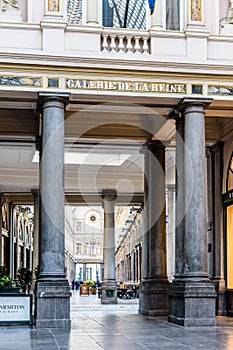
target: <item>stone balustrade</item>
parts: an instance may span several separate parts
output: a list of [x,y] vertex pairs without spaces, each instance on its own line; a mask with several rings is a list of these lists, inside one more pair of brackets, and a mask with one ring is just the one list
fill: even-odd
[[114,54],[112,53],[133,54],[150,54],[150,36],[148,31],[142,32],[144,31],[138,31],[134,33],[134,31],[120,30],[119,28],[112,30],[108,28],[103,30],[101,38],[101,51],[104,52]]

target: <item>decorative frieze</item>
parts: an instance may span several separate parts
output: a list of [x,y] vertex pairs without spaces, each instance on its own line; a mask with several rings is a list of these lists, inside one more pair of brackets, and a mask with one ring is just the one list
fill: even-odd
[[233,95],[233,85],[230,86],[226,85],[208,85],[208,94],[211,95],[220,95],[224,96]]
[[37,77],[15,76],[0,76],[0,86],[4,86],[21,87],[42,87],[42,79],[41,77]]

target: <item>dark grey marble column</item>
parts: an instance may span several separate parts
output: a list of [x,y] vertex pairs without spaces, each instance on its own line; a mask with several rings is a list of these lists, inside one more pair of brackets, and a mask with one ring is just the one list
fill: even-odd
[[153,316],[162,315],[167,315],[168,311],[168,299],[167,295],[168,289],[168,284],[166,266],[166,247],[165,200],[165,146],[159,141],[152,141],[147,144],[148,148],[145,157],[145,173],[147,173],[145,181],[145,193],[147,193],[147,200],[145,200],[144,213],[144,217],[146,225],[143,240],[146,245],[143,249],[143,279],[140,286],[139,295],[139,313],[143,315]]
[[185,208],[184,185],[184,155],[185,151],[184,146],[184,118],[180,116],[176,116],[176,192],[175,215],[175,275],[178,276],[183,274],[184,270],[184,229],[185,231],[184,224]]
[[33,260],[32,264],[33,272],[33,283],[36,279],[35,272],[35,268],[37,268],[39,264],[39,200],[38,191],[36,190],[32,190],[32,192],[34,200],[34,210],[33,227],[33,231],[34,235],[33,240]]
[[213,211],[214,221],[213,225],[215,246],[214,247],[214,260],[215,264],[214,269],[215,272],[213,277],[213,281],[216,288],[217,294],[217,315],[222,316],[226,314],[226,299],[225,295],[226,289],[226,282],[224,277],[225,259],[224,247],[225,245],[225,238],[222,225],[223,219],[222,194],[222,178],[223,164],[222,166],[223,158],[223,144],[219,142],[214,145],[211,150],[213,155],[213,207]]
[[117,196],[116,190],[103,190],[102,192],[104,213],[104,233],[103,256],[104,274],[103,278],[101,304],[117,304],[117,285],[115,277],[115,235],[114,212],[114,207]]
[[215,273],[214,274],[215,269],[214,268],[215,263],[214,262],[214,231],[213,218],[214,220],[213,213],[213,196],[214,198],[213,189],[213,160],[211,147],[208,147],[206,150],[207,175],[207,211],[208,233],[207,237],[208,241],[208,273],[210,278],[212,279]]
[[40,228],[39,277],[36,289],[36,328],[65,328],[70,327],[70,291],[68,282],[65,275],[64,240],[64,146],[64,111],[68,97],[67,95],[51,96],[42,93],[40,102],[42,111],[42,154],[40,164]]
[[[212,100],[201,100],[185,99],[179,107],[184,117],[185,122],[184,127],[184,144],[182,149],[181,144],[177,143],[177,152],[184,152],[184,157],[178,154],[176,168],[182,170],[182,164],[178,161],[184,158],[184,194],[181,189],[184,199],[185,207],[183,208],[185,217],[182,226],[184,231],[179,233],[181,240],[183,237],[183,250],[181,245],[177,247],[176,251],[178,262],[176,265],[176,274],[175,279],[170,288],[169,293],[169,321],[175,323],[185,326],[208,326],[215,325],[215,302],[216,296],[215,289],[208,276],[207,255],[207,201],[205,145],[205,106]],[[178,200],[176,208],[182,203]],[[178,181],[181,186],[183,185]]]

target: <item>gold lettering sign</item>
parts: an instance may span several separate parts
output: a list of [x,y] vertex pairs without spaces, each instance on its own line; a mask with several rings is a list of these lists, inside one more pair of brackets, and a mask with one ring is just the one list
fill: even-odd
[[77,79],[66,79],[66,88],[70,89],[89,90],[115,91],[124,92],[155,93],[167,93],[186,94],[187,90],[187,85],[183,83],[172,83],[158,82],[124,81],[109,81],[99,80]]

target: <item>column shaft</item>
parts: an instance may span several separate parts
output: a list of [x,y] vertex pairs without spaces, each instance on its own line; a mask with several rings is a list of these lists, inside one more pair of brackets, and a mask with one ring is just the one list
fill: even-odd
[[142,276],[143,280],[147,280],[149,273],[149,204],[148,189],[149,167],[149,152],[147,148],[145,148],[144,151],[144,202],[143,223],[143,227],[142,248]]
[[206,168],[205,151],[205,130],[204,105],[192,105],[188,104],[185,109],[185,144],[186,148],[185,157],[185,203],[186,207],[185,228],[185,239],[184,243],[185,249],[185,257],[184,274],[190,276],[208,277],[207,256],[207,212],[206,208],[207,202]]
[[177,128],[176,137],[176,204],[175,211],[176,209],[175,218],[176,223],[175,226],[175,274],[178,275],[183,274],[184,270],[184,224],[185,208],[184,185],[184,126],[184,118],[176,118],[176,130]]
[[64,102],[53,100],[51,101],[46,101],[43,106],[43,124],[42,155],[40,169],[41,219],[41,236],[40,269],[40,277],[58,277],[65,278],[64,267],[64,190],[63,186],[64,148]]
[[33,239],[33,260],[32,265],[33,273],[33,277],[34,281],[36,279],[35,272],[35,268],[37,268],[39,264],[39,202],[38,191],[32,191],[34,199],[34,210],[33,229],[34,236]]
[[64,107],[66,103],[67,95],[61,96],[48,96],[46,95],[42,97],[43,122],[42,143],[42,154],[40,164],[40,248],[39,262],[40,271],[36,289],[36,324],[37,328],[65,328],[70,327],[70,291],[68,282],[65,275],[64,241],[64,182],[63,178],[64,158]]
[[226,314],[226,295],[225,297],[226,285],[224,276],[225,262],[225,255],[224,250],[225,244],[225,240],[222,223],[223,222],[223,218],[222,195],[221,197],[222,189],[222,171],[223,167],[222,163],[223,155],[223,146],[220,142],[212,147],[213,157],[213,169],[214,181],[213,192],[214,202],[213,200],[214,212],[213,214],[214,218],[214,240],[215,244],[214,248],[215,274],[213,280],[218,294],[217,301],[217,315],[221,316]]
[[149,278],[153,279],[156,278],[167,278],[166,261],[166,227],[165,223],[166,219],[165,208],[165,146],[161,142],[157,141],[150,145],[150,165],[149,188],[148,197],[149,195]]
[[[185,122],[184,127],[184,138],[178,135],[182,136],[183,131],[183,127],[177,123],[176,167],[179,172],[179,176],[176,176],[177,197],[176,210],[176,245],[176,273],[175,278],[169,290],[169,312],[168,321],[185,326],[211,326],[215,325],[215,300],[216,296],[215,289],[213,285],[208,278],[207,261],[207,201],[206,170],[205,147],[205,123],[204,108],[211,100],[200,100],[186,99],[180,104],[180,109],[183,113]],[[181,165],[184,159],[184,166]]]
[[112,190],[103,190],[102,194],[103,196],[104,220],[104,235],[103,256],[104,272],[102,288],[102,292],[101,303],[106,304],[117,304],[117,288],[115,276],[115,240],[114,207],[115,201],[117,197],[116,191]]
[[144,215],[143,215],[145,230],[143,240],[143,254],[142,258],[143,264],[143,280],[141,281],[139,293],[139,313],[143,315],[155,316],[158,315],[167,315],[168,310],[168,300],[167,298],[168,284],[166,268],[166,237],[165,214],[165,146],[159,141],[152,141],[148,143],[148,149],[145,154],[145,182],[144,184],[145,192]]

